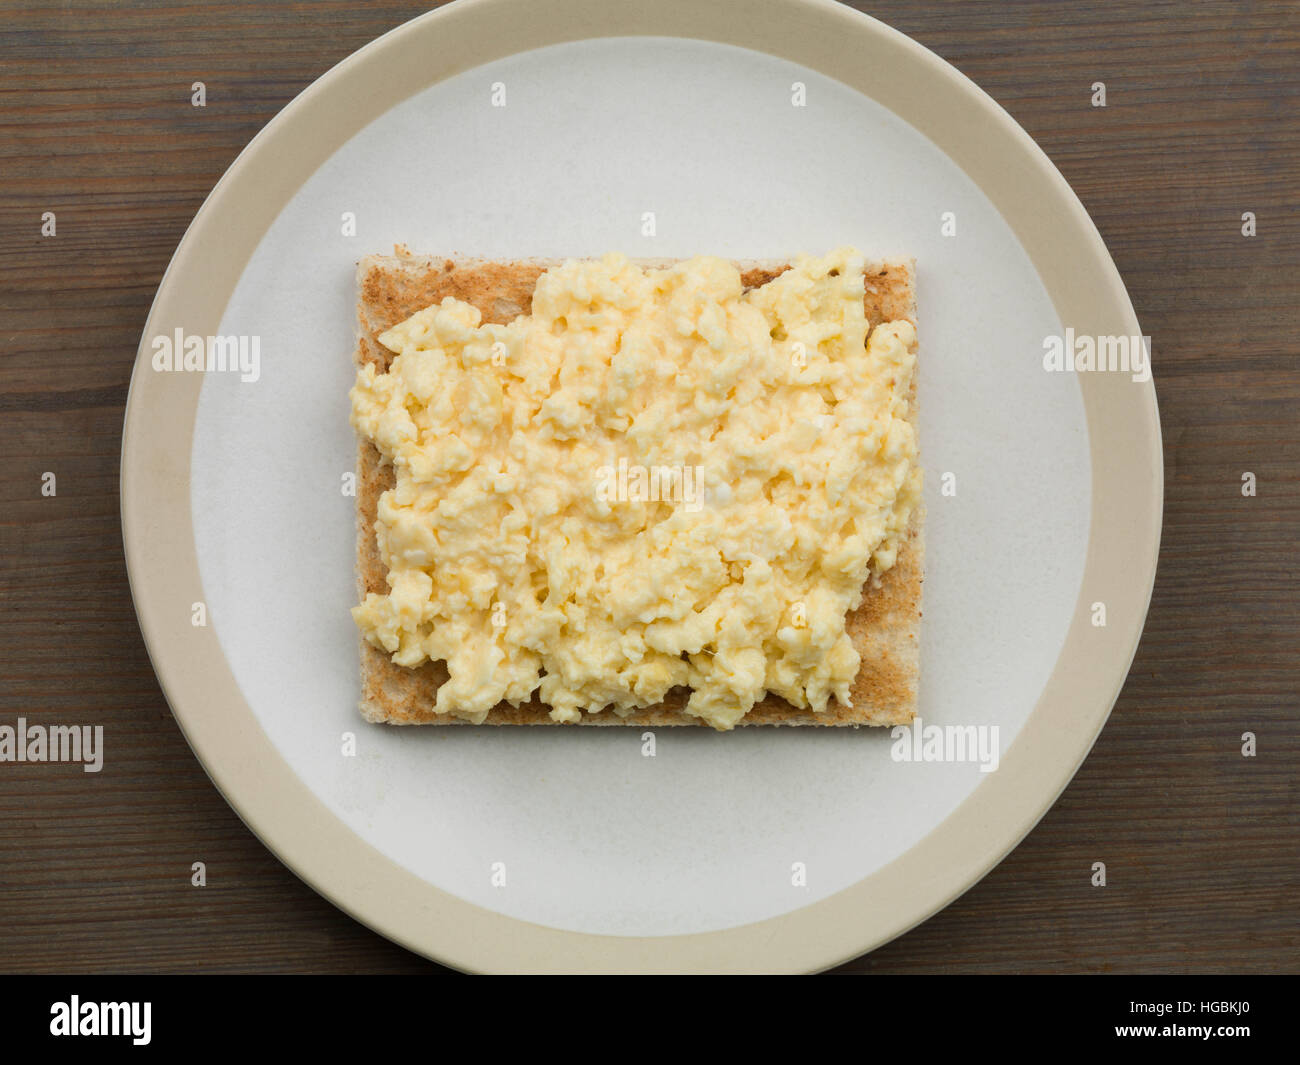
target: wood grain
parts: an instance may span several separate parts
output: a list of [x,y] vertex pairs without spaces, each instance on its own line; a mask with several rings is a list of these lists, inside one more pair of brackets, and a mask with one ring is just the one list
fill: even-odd
[[[1152,345],[1166,448],[1167,494],[1161,563],[1145,636],[1112,719],[1076,778],[1028,839],[980,884],[936,918],[840,972],[1246,972],[1300,969],[1295,899],[1300,889],[1297,552],[1300,450],[1300,309],[1300,23],[1293,3],[957,2],[878,0],[869,11],[945,57],[997,99],[1045,149],[1088,207],[1123,276]],[[169,258],[207,192],[250,138],[303,87],[358,47],[425,9],[423,4],[138,4],[128,11],[84,3],[0,4],[0,717],[101,722],[112,739],[112,771],[87,776],[77,766],[0,764],[0,969],[8,971],[199,971],[424,972],[437,969],[348,919],[291,875],[242,825],[195,761],[162,699],[134,618],[122,555],[117,503],[120,432],[129,373],[149,305]],[[210,887],[189,886],[194,860],[207,862]],[[57,212],[58,237],[40,237],[41,212]],[[189,106],[192,81],[208,84],[207,108]],[[1107,862],[1109,887],[1092,889],[1088,869]],[[1259,736],[1259,757],[1240,757],[1241,733]],[[1107,82],[1108,107],[1089,106],[1093,81]],[[1258,475],[1258,497],[1241,497],[1242,471]],[[40,497],[42,472],[58,475],[57,497]],[[1258,236],[1240,235],[1242,211],[1257,213]]]

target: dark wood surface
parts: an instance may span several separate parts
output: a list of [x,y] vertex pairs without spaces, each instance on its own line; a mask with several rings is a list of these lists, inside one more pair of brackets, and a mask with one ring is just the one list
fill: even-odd
[[[860,6],[944,56],[996,98],[1045,149],[1080,196],[1110,248],[1152,342],[1165,444],[1167,497],[1161,561],[1145,636],[1111,720],[1077,777],[1027,840],[979,885],[927,923],[841,972],[1298,971],[1297,896],[1300,892],[1297,550],[1300,395],[1300,7],[1296,3],[880,2]],[[0,765],[0,969],[7,971],[210,971],[419,972],[437,969],[344,916],[288,872],[237,819],[192,756],[160,693],[133,614],[117,522],[119,442],[128,378],[149,305],[168,261],[203,198],[249,139],[302,88],[353,50],[425,9],[418,3],[149,4],[122,11],[81,3],[2,4],[0,14],[0,721],[102,722],[112,739],[110,768],[94,777],[71,765]],[[207,82],[207,109],[189,106],[192,81]],[[209,887],[189,886],[193,861],[207,862]],[[1107,862],[1109,887],[1090,887],[1092,862]],[[57,238],[40,237],[43,211],[57,212]],[[1089,106],[1090,85],[1106,82],[1108,107]],[[1242,732],[1258,734],[1258,757],[1240,756]],[[42,472],[57,472],[57,497],[40,497]],[[1258,475],[1258,497],[1241,496],[1242,471]],[[1258,236],[1241,236],[1242,212],[1257,213]]]

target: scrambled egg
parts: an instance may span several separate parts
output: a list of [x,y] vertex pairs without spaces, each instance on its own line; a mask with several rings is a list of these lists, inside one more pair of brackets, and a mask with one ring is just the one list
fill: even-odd
[[834,697],[846,706],[860,660],[845,629],[846,612],[860,605],[866,581],[890,568],[920,494],[921,476],[907,398],[914,367],[912,324],[899,320],[869,328],[864,311],[863,257],[847,247],[822,258],[803,257],[771,283],[746,292],[734,264],[703,256],[662,269],[643,269],[621,254],[564,263],[539,278],[530,314],[505,325],[483,324],[476,308],[448,297],[379,337],[396,355],[387,373],[364,367],[351,393],[353,424],[395,468],[396,486],[382,495],[375,527],[391,590],[369,595],[352,613],[365,637],[404,667],[444,659],[450,675],[437,694],[436,709],[477,723],[502,700],[518,705],[537,692],[558,723],[609,710],[621,715],[659,702],[677,685],[692,689],[685,709],[721,731],[733,727],[767,691],[818,712]]

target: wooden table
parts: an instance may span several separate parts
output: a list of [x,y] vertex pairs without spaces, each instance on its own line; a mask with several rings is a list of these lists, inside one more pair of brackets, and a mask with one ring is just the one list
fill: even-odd
[[[1080,195],[1110,248],[1153,346],[1168,471],[1163,552],[1145,637],[1110,722],[1074,781],[1026,841],[978,886],[930,922],[840,971],[1259,971],[1300,969],[1295,900],[1300,889],[1297,557],[1300,384],[1296,366],[1300,313],[1300,25],[1296,3],[987,3],[878,0],[870,12],[944,56],[996,98],[1036,138]],[[204,197],[244,145],[291,98],[348,53],[421,11],[424,4],[152,4],[114,12],[77,3],[0,4],[0,674],[0,725],[18,718],[102,723],[111,741],[111,771],[85,775],[77,765],[0,765],[0,968],[11,971],[427,971],[435,967],[356,924],[300,882],[239,822],[191,754],[160,693],[133,615],[118,527],[119,437],[129,376],[150,302],[171,255]],[[190,887],[192,862],[207,863],[208,887]],[[207,108],[190,107],[191,83],[206,82]],[[1090,886],[1092,862],[1107,863],[1108,887]],[[1106,82],[1107,107],[1090,106],[1091,84]],[[1241,757],[1244,731],[1258,735],[1258,757]],[[41,237],[42,213],[56,213],[57,236]],[[1242,472],[1257,475],[1258,495],[1242,497]],[[57,473],[57,496],[41,496],[44,472]],[[1244,211],[1257,215],[1257,236],[1241,235]]]

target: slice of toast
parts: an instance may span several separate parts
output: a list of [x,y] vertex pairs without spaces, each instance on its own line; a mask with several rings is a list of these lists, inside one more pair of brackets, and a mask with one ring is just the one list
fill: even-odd
[[[915,715],[919,668],[919,630],[923,568],[923,506],[918,504],[895,564],[865,594],[861,606],[847,617],[846,628],[861,657],[860,671],[851,689],[852,708],[832,699],[824,712],[801,709],[771,694],[756,704],[737,725],[890,725],[910,723]],[[368,256],[358,264],[359,342],[355,357],[358,367],[374,362],[383,371],[395,356],[378,341],[379,334],[448,295],[476,306],[485,322],[504,324],[530,311],[535,282],[556,260],[495,261],[410,255],[400,248],[394,256]],[[361,712],[368,721],[395,724],[469,724],[458,717],[433,712],[436,693],[447,674],[444,662],[430,662],[413,669],[394,664],[388,655],[361,638]],[[370,441],[362,439],[357,457],[357,601],[370,592],[386,593],[386,568],[379,553],[374,528],[380,495],[394,484],[393,472]],[[910,260],[867,263],[864,305],[870,325],[904,318],[915,324],[914,269]],[[608,709],[597,714],[584,713],[579,724],[644,726],[709,725],[683,710],[689,690],[674,689],[662,703],[621,716]],[[504,701],[488,713],[484,725],[552,725],[548,707],[535,697],[517,708]],[[787,269],[787,263],[739,262],[746,288],[761,286]],[[915,375],[910,396],[910,420],[916,421]],[[641,261],[642,266],[662,266],[662,261]]]

